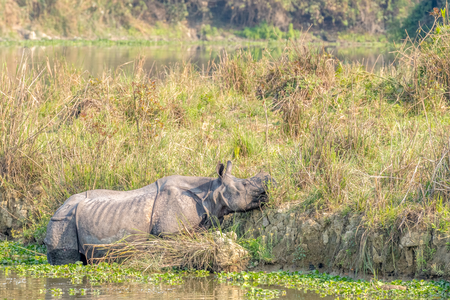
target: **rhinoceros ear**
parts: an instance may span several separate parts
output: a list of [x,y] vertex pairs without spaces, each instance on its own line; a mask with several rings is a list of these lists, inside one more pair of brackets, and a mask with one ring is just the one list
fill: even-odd
[[220,177],[222,178],[224,174],[224,170],[225,168],[223,164],[219,161],[216,167],[216,171],[219,176]]

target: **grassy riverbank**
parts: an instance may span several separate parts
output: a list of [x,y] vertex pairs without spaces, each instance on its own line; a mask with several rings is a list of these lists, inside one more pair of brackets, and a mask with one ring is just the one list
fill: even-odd
[[[432,5],[444,7],[446,1],[422,2],[414,0],[393,0],[388,3],[377,0],[359,1],[353,0],[343,3],[335,0],[325,1],[296,0],[255,2],[251,1],[195,1],[191,0],[181,1],[176,0],[112,1],[99,0],[94,2],[81,0],[76,3],[64,0],[49,0],[34,2],[15,0],[5,0],[0,3],[0,37],[10,39],[61,38],[77,38],[81,37],[85,39],[121,37],[146,39],[156,37],[170,40],[224,38],[230,35],[245,36],[252,39],[267,39],[280,36],[295,36],[294,30],[306,30],[312,26],[315,33],[326,40],[334,39],[338,32],[347,32],[371,38],[388,32],[390,36],[403,36],[406,30],[414,35],[418,23],[427,24],[433,19],[427,14],[433,9]],[[270,27],[270,32],[261,29]]]
[[190,64],[173,66],[158,77],[149,77],[142,68],[143,60],[135,60],[131,74],[118,69],[96,78],[61,61],[52,65],[46,62],[30,67],[25,56],[15,70],[3,69],[0,79],[0,184],[2,198],[1,231],[25,241],[42,241],[48,219],[65,199],[74,193],[97,188],[124,190],[139,188],[167,175],[216,176],[214,170],[217,160],[233,160],[235,177],[248,177],[263,169],[270,171],[280,185],[270,192],[270,207],[279,207],[288,202],[302,211],[313,214],[322,212],[361,216],[362,224],[368,228],[383,228],[397,231],[416,226],[448,234],[450,230],[449,199],[449,75],[449,28],[442,25],[424,40],[400,49],[398,64],[373,72],[357,65],[343,65],[332,56],[301,44],[292,44],[278,60],[267,56],[257,61],[246,51],[231,57],[225,54],[219,62],[201,70]]
[[193,30],[191,35],[189,30],[183,27],[184,31],[177,27],[166,25],[163,30],[156,31],[155,35],[145,36],[126,36],[82,37],[68,37],[48,36],[38,32],[35,38],[28,38],[30,34],[36,34],[26,30],[25,39],[19,35],[0,36],[0,45],[5,46],[51,46],[55,45],[68,46],[90,45],[93,46],[137,46],[174,45],[185,44],[191,45],[202,44],[224,45],[237,44],[244,44],[261,45],[287,43],[291,40],[297,41],[302,40],[311,43],[319,43],[327,45],[355,45],[386,46],[386,44],[392,45],[393,39],[388,39],[387,35],[381,34],[359,33],[351,31],[334,32],[316,31],[318,32],[294,30],[291,26],[288,31],[282,31],[277,27],[264,23],[257,26],[244,28],[239,30],[235,29],[220,29],[207,25],[201,26],[198,31]]

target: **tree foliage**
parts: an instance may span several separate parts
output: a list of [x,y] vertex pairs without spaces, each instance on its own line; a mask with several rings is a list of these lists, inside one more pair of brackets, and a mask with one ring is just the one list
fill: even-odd
[[405,37],[405,32],[414,33],[420,20],[424,23],[433,19],[428,16],[433,7],[443,7],[444,0],[421,1],[417,0],[229,0],[97,0],[93,1],[81,0],[74,2],[67,0],[40,0],[36,1],[16,0],[5,0],[0,3],[0,29],[7,27],[12,28],[18,25],[24,27],[35,24],[46,24],[42,27],[53,28],[64,35],[74,34],[93,29],[103,26],[110,28],[131,28],[141,32],[158,22],[169,23],[189,22],[193,25],[204,23],[212,23],[216,26],[231,26],[241,28],[258,26],[265,23],[288,32],[289,24],[293,24],[294,28],[306,30],[311,26],[318,30],[355,30],[373,33],[393,33],[399,37]]

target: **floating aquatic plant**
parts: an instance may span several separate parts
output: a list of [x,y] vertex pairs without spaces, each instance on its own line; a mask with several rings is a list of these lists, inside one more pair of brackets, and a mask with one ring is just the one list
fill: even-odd
[[40,264],[47,263],[47,258],[45,254],[46,250],[46,247],[42,245],[35,245],[23,246],[16,242],[2,241],[4,242],[0,242],[0,265],[23,264],[23,263],[30,264]]
[[[313,292],[318,294],[322,297],[329,296],[334,296],[345,299],[446,299],[450,297],[450,283],[446,281],[432,281],[416,280],[406,281],[398,280],[390,282],[355,280],[347,277],[335,276],[317,272],[312,273],[290,272],[277,272],[267,273],[263,272],[217,273],[216,278],[218,283],[225,283],[239,286],[247,290],[245,297],[249,299],[274,299],[286,295],[286,289],[294,289],[305,292]],[[0,269],[7,276],[9,272],[13,272],[20,277],[49,278],[69,278],[73,284],[80,284],[86,280],[92,287],[106,284],[131,282],[154,285],[162,283],[168,285],[181,285],[185,283],[184,278],[202,278],[210,275],[209,271],[199,270],[169,270],[164,273],[143,274],[137,270],[130,269],[116,263],[111,264],[103,263],[84,266],[80,263],[60,266],[52,266],[48,264],[35,264],[31,265],[19,264],[4,266]],[[57,288],[39,290],[41,294],[50,294],[54,296],[61,296],[64,292]],[[87,290],[72,288],[67,292],[71,295],[85,294]],[[91,293],[98,296],[101,290],[94,288]]]
[[270,273],[260,272],[222,273],[217,274],[218,282],[230,282],[237,285],[246,286],[250,288],[246,295],[250,299],[262,298],[271,299],[278,297],[281,292],[274,289],[269,290],[260,288],[258,286],[276,286],[284,288],[301,290],[305,292],[314,292],[319,294],[323,297],[328,296],[335,296],[346,299],[446,299],[450,297],[450,283],[446,281],[429,281],[419,280],[406,281],[398,280],[390,282],[383,282],[376,280],[371,281],[361,280],[354,280],[348,277],[334,276],[316,271],[316,272],[304,274],[300,272],[274,272]]
[[143,275],[140,271],[124,268],[118,264],[114,263],[113,264],[101,263],[94,265],[88,265],[84,266],[80,263],[67,265],[53,266],[48,264],[32,265],[28,265],[22,264],[3,267],[3,271],[7,274],[13,272],[20,277],[47,278],[70,278],[73,283],[81,283],[84,277],[88,280],[91,285],[111,283],[136,282],[143,283],[157,283],[162,282],[173,285],[182,284],[185,277],[203,277],[207,276],[206,271],[179,271],[175,270],[164,273],[156,273],[148,275]]

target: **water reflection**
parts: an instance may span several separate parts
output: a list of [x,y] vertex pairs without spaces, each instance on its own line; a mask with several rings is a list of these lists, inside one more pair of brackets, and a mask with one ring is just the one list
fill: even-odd
[[[258,59],[267,51],[274,57],[279,57],[283,52],[285,45],[269,46],[256,46],[236,45],[232,46],[214,45],[197,45],[191,46],[181,45],[151,46],[37,46],[32,47],[4,46],[0,45],[0,63],[7,66],[10,72],[14,70],[24,57],[28,57],[29,63],[45,66],[48,57],[50,63],[55,58],[63,58],[70,64],[77,68],[81,68],[96,76],[107,70],[115,70],[119,68],[125,72],[131,72],[132,66],[130,62],[143,55],[146,59],[144,69],[155,74],[160,73],[168,66],[178,63],[191,62],[196,64],[201,70],[206,71],[210,62],[218,60],[219,55],[225,51],[231,54],[241,49],[251,51],[253,56]],[[354,47],[349,46],[343,47],[330,46],[324,47],[317,45],[314,46],[332,53],[344,63],[360,62],[370,70],[391,63],[394,59],[394,55],[389,48],[383,47],[379,48],[358,46]]]
[[[3,271],[0,271],[0,297],[8,299],[72,299],[76,298],[85,299],[163,299],[167,300],[188,299],[240,300],[245,298],[246,289],[229,283],[218,283],[212,276],[205,278],[186,279],[184,285],[150,284],[135,283],[109,284],[92,286],[85,281],[80,284],[72,284],[70,279],[58,278],[24,278],[18,277],[10,272],[6,276]],[[335,299],[331,297],[320,298],[319,295],[296,290],[286,290],[286,295],[279,298],[289,300],[300,299],[307,300],[330,299]]]

